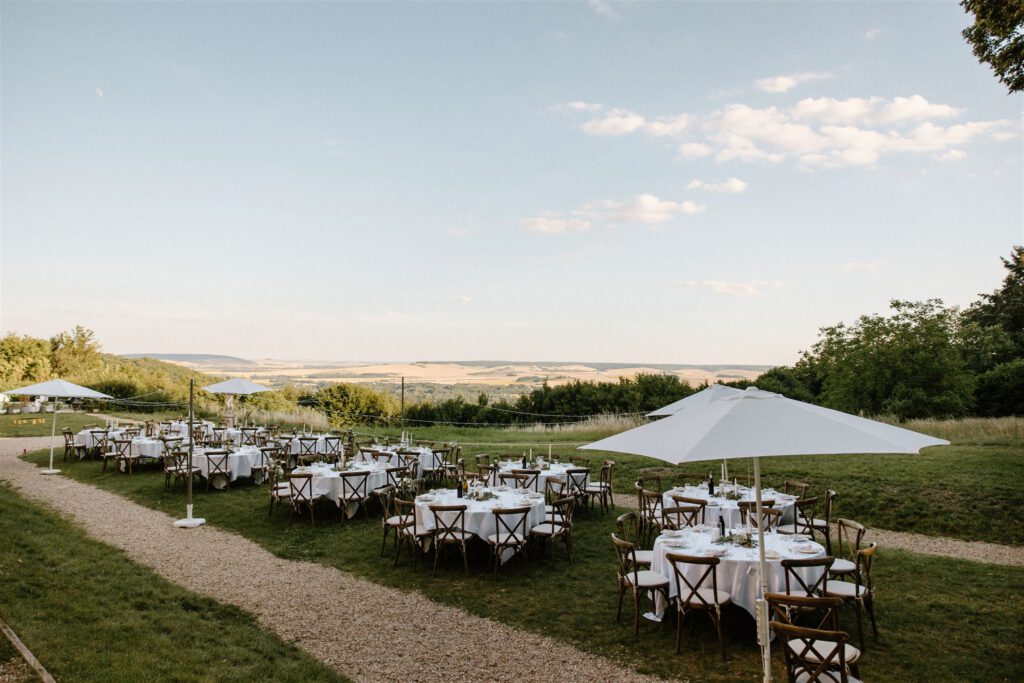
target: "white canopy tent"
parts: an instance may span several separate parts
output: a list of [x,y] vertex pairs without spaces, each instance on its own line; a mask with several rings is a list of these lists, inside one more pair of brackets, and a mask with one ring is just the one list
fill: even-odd
[[727,396],[742,394],[742,390],[719,384],[713,384],[705,389],[690,395],[647,414],[647,417],[665,417],[676,414],[681,410],[705,405],[710,402],[715,401]]
[[[947,441],[883,423],[786,398],[779,394],[752,388],[680,411],[674,415],[580,447],[581,450],[599,450],[643,455],[674,463],[743,458],[754,458],[755,497],[758,520],[762,514],[760,457],[826,454],[913,454],[928,446],[949,445]],[[758,639],[763,649],[764,681],[771,681],[769,644],[766,606],[762,598],[758,602]],[[767,590],[763,530],[758,522],[759,571],[762,596]]]
[[234,419],[233,400],[235,396],[243,395],[249,395],[262,392],[271,391],[268,387],[263,386],[242,378],[233,378],[219,383],[204,387],[203,390],[215,394],[222,394],[226,396],[226,415],[229,422],[233,427]]
[[57,379],[3,392],[8,395],[35,396],[53,398],[53,418],[51,432],[49,467],[40,473],[44,474],[55,474],[60,471],[53,468],[55,428],[57,415],[56,402],[58,398],[78,398],[111,399],[108,395],[60,379]]

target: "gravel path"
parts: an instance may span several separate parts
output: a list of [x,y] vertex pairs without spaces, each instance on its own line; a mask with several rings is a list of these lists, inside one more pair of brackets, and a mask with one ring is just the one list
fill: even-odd
[[[892,548],[914,552],[999,565],[1016,566],[1024,566],[1024,547],[1009,546],[979,541],[967,541],[946,537],[936,537],[919,534],[872,528],[868,528],[865,537],[865,542],[877,542],[881,548]],[[637,509],[637,500],[634,495],[621,493],[614,493],[614,505],[630,509]]]
[[494,681],[587,680],[654,681],[602,658],[545,637],[526,632],[431,601],[420,595],[384,587],[322,565],[279,559],[243,537],[207,526],[192,530],[174,529],[171,518],[99,489],[58,476],[48,477],[13,455],[47,446],[49,437],[0,439],[0,478],[9,481],[26,497],[46,504],[83,526],[90,535],[124,551],[131,559],[158,572],[163,577],[190,590],[239,607],[255,615],[261,626],[357,681],[472,681],[484,678]]

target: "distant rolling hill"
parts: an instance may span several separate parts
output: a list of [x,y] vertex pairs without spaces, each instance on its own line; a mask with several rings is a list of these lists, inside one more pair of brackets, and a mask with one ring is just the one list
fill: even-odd
[[122,354],[123,357],[133,359],[148,358],[176,363],[185,363],[194,365],[223,366],[236,366],[255,365],[253,361],[233,356],[210,354],[173,354],[145,353],[143,354]]

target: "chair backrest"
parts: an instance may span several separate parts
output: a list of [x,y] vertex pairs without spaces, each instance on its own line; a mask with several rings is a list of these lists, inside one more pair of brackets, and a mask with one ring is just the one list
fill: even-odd
[[706,514],[707,500],[699,498],[695,498],[678,495],[670,495],[671,498],[676,506],[696,506],[700,508],[698,516],[699,520],[696,524],[704,524],[706,521]]
[[638,585],[637,574],[637,566],[635,550],[635,544],[620,538],[613,532],[610,536],[616,551],[618,566],[618,573],[621,581],[632,575],[632,583],[634,586]]
[[486,454],[478,454],[474,456],[476,464],[478,468],[482,465],[490,465],[490,455]]
[[303,436],[299,438],[299,456],[312,455],[317,455],[317,448],[319,440],[317,437],[311,437]]
[[603,489],[611,490],[613,481],[612,474],[615,463],[612,461],[604,461],[599,473],[599,479],[600,487]]
[[590,464],[590,459],[586,457],[580,456],[571,456],[569,459],[570,463],[578,467],[583,468],[589,468]]
[[572,529],[572,520],[577,499],[573,496],[566,496],[552,501],[551,510],[547,516],[546,522],[554,525],[561,526],[568,529]]
[[293,474],[288,474],[288,481],[292,501],[303,501],[308,502],[313,500],[312,481],[313,478],[311,473]]
[[563,497],[565,489],[565,482],[564,478],[556,477],[550,477],[544,480],[544,493],[546,502],[550,504]]
[[497,545],[517,545],[525,542],[527,535],[526,523],[531,507],[517,507],[515,508],[495,508],[493,512],[496,526],[496,539]]
[[342,446],[342,440],[340,436],[326,436],[324,439],[324,447],[327,455],[336,457],[340,455]]
[[786,479],[783,484],[783,493],[790,495],[795,495],[798,499],[806,498],[809,487],[809,484],[802,482]]
[[522,488],[538,491],[538,481],[541,471],[536,469],[518,469],[513,471],[514,473],[522,475],[524,476]]
[[114,439],[111,445],[111,451],[116,457],[125,458],[130,456],[132,441],[129,439]]
[[207,478],[210,478],[217,474],[229,475],[228,458],[228,453],[225,451],[206,451],[205,455],[207,463]]
[[[781,564],[785,573],[785,588],[786,594],[807,597],[817,597],[827,594],[828,571],[834,561],[834,557],[825,556],[816,558],[782,559]],[[804,574],[813,574],[815,569],[820,569],[821,572],[814,581],[809,581],[804,578]]]
[[873,591],[872,568],[877,548],[877,544],[872,542],[865,548],[860,549],[857,553],[856,560],[856,578],[857,584],[865,589],[869,592]]
[[[781,522],[782,514],[781,510],[769,508],[762,508],[761,528],[765,531],[777,531]],[[747,513],[746,519],[751,527],[757,529],[757,517],[756,508],[750,508]]]
[[688,527],[693,527],[702,522],[698,521],[701,517],[702,507],[694,505],[678,505],[670,507],[664,507],[662,511],[662,527],[669,529],[682,529]]
[[494,485],[497,483],[497,479],[499,468],[497,465],[480,465],[478,468],[480,478],[488,485]]
[[408,476],[408,469],[403,466],[396,466],[392,467],[387,467],[385,470],[387,485],[390,486],[397,487],[400,479]]
[[437,543],[455,542],[460,543],[465,541],[462,533],[467,505],[430,505],[429,508],[433,516],[435,525],[434,538]]
[[851,561],[856,562],[857,554],[861,547],[861,545],[866,530],[864,526],[854,521],[841,518],[837,520],[837,540],[838,544],[837,549],[839,554],[842,555],[844,551],[844,544],[847,551],[847,556]]
[[800,614],[807,622],[807,616],[814,615],[813,628],[828,630],[839,630],[839,612],[843,603],[843,598],[838,596],[818,596],[814,597],[779,593],[766,593],[765,598],[769,604],[770,616],[774,620],[793,625],[795,615]]
[[565,471],[566,478],[565,480],[566,494],[577,496],[586,496],[587,486],[589,482],[590,470],[587,468],[570,468]]
[[844,632],[801,627],[779,621],[772,621],[770,627],[781,643],[787,643],[782,648],[785,658],[787,674],[790,680],[811,683],[848,683],[849,675],[845,659],[845,644],[848,636]]
[[647,490],[640,491],[640,511],[641,515],[645,520],[658,523],[662,520],[663,497],[661,493],[657,491]]
[[826,491],[823,504],[823,512],[822,510],[823,519],[827,525],[830,525],[835,503],[837,498],[837,493],[833,490],[830,489]]
[[[679,600],[686,604],[687,608],[710,609],[718,609],[717,567],[720,562],[719,558],[713,557],[694,556],[672,553],[667,553],[666,558],[670,564],[676,579],[677,593]],[[685,570],[685,565],[703,566],[704,570],[694,581]],[[713,598],[709,601],[701,591],[706,589],[705,583],[710,581]]]
[[363,471],[351,471],[347,472],[340,472],[339,477],[341,478],[342,488],[341,498],[345,500],[355,500],[360,501],[367,498],[368,492],[367,493],[369,472]]
[[816,517],[818,498],[815,496],[810,498],[803,498],[796,500],[794,504],[793,527],[794,534],[802,531],[810,533],[814,518]]
[[636,511],[631,511],[618,516],[616,523],[619,537],[624,540],[634,543],[639,542],[639,536],[640,516]]
[[402,528],[415,527],[415,502],[395,497],[392,502],[394,507],[395,514],[399,517],[399,523]]
[[109,436],[109,432],[106,430],[90,430],[94,444],[101,452],[107,450]]
[[74,439],[74,435],[69,428],[64,428],[62,431],[65,443],[65,448],[69,449],[73,449],[75,445]]
[[500,481],[502,485],[508,486],[519,489],[525,488],[528,479],[527,475],[521,474],[517,472],[500,472],[498,475]]
[[242,427],[240,431],[240,445],[256,445],[256,439],[259,429],[256,427]]
[[139,436],[141,432],[141,429],[137,427],[129,427],[124,430],[124,434],[129,438],[135,438]]

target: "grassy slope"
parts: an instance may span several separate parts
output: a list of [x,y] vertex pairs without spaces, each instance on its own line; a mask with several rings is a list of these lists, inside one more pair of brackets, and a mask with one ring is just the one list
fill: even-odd
[[0,574],[0,613],[55,678],[62,681],[245,681],[270,678],[293,681],[336,681],[341,679],[330,669],[260,629],[253,618],[239,610],[190,593],[135,564],[105,544],[88,539],[79,528],[19,496],[6,486],[0,486]]
[[[39,413],[35,414],[0,415],[0,437],[14,437],[47,436],[51,434],[53,413]],[[63,438],[60,432],[65,426],[76,432],[87,426],[102,426],[102,420],[80,413],[58,413],[57,418],[55,441],[63,454]],[[33,421],[27,424],[15,424],[26,419]],[[35,421],[40,419],[44,420],[41,424]]]
[[[757,680],[758,656],[753,640],[753,620],[741,609],[727,609],[725,623],[730,659],[724,666],[716,656],[716,643],[703,623],[684,640],[684,656],[675,657],[672,629],[644,624],[640,640],[633,640],[631,628],[614,622],[616,586],[613,554],[607,536],[614,524],[612,516],[581,519],[576,529],[577,561],[569,566],[560,553],[553,562],[533,560],[503,573],[497,584],[481,566],[465,578],[454,565],[435,580],[422,565],[414,571],[406,559],[394,569],[390,557],[379,559],[380,520],[361,521],[340,525],[333,516],[323,518],[316,530],[299,524],[289,528],[286,514],[266,515],[267,490],[241,485],[224,494],[197,494],[196,510],[210,522],[245,535],[281,557],[321,562],[390,586],[421,592],[435,600],[573,643],[582,648],[613,657],[639,669],[668,676],[720,681]],[[1021,605],[1024,594],[1024,570],[928,557],[883,549],[876,565],[881,639],[870,645],[862,670],[865,680],[900,679],[930,681],[981,680],[1019,680],[1024,674],[1019,655]],[[125,495],[141,504],[177,514],[183,506],[182,494],[162,492],[162,476],[155,473],[137,475],[101,474],[97,462],[83,462],[64,468],[67,475]],[[850,631],[856,627],[848,611],[845,626]]]

